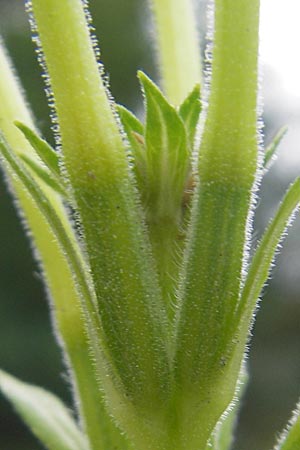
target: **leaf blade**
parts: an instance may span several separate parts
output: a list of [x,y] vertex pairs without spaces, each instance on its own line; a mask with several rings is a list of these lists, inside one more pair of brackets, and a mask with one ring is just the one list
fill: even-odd
[[179,110],[179,114],[183,121],[186,128],[188,138],[191,150],[193,149],[196,132],[200,114],[202,107],[200,96],[200,84],[197,84],[181,105],[180,104]]
[[249,321],[251,317],[262,288],[268,277],[270,269],[277,247],[293,213],[300,203],[300,178],[298,178],[290,187],[280,205],[274,217],[267,228],[253,257],[242,292],[240,301],[237,310],[237,317],[246,316]]
[[23,382],[8,374],[0,369],[0,387],[3,393],[12,404],[24,421],[32,431],[49,450],[84,450],[88,450],[87,442],[84,436],[78,428],[72,416],[60,399],[43,389]]
[[56,177],[60,178],[59,158],[57,154],[47,142],[43,139],[38,136],[37,133],[25,124],[19,121],[15,121],[15,125],[23,134],[26,139],[31,145],[41,159],[49,169]]
[[127,109],[121,105],[117,105],[117,110],[129,143],[134,160],[134,168],[137,178],[138,186],[142,189],[145,182],[146,172],[145,148],[144,135],[144,127],[142,123]]

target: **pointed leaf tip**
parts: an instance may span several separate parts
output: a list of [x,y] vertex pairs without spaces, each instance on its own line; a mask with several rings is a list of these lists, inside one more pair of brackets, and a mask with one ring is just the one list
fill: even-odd
[[179,108],[179,114],[183,121],[186,128],[187,135],[188,137],[191,150],[193,149],[197,128],[202,107],[200,95],[200,84],[196,84],[194,88],[191,92],[186,98]]
[[146,167],[145,154],[144,127],[142,123],[138,120],[136,116],[123,106],[118,104],[117,109],[120,119],[128,140],[134,161],[134,170],[136,174],[137,180],[140,187],[142,186],[145,180]]
[[155,217],[162,217],[175,218],[180,214],[184,190],[187,180],[188,171],[190,164],[189,156],[190,156],[186,132],[183,122],[175,108],[169,104],[167,100],[157,86],[143,72],[139,72],[138,75],[145,95],[146,113],[145,136],[146,155],[147,185],[145,191],[147,195],[148,202],[147,209]]
[[59,158],[55,150],[53,150],[51,146],[43,139],[39,137],[35,131],[30,128],[25,124],[19,121],[15,121],[14,123],[17,128],[21,131],[26,139],[31,145],[37,154],[40,158],[45,164],[55,177],[60,177]]
[[276,152],[282,140],[288,131],[288,127],[286,126],[281,127],[275,136],[267,147],[265,152],[263,164],[264,168],[268,169],[271,165],[272,159]]

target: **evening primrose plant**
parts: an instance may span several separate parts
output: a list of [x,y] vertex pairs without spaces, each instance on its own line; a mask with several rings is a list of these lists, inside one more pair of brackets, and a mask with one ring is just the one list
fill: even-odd
[[[211,38],[207,74],[203,77],[194,11],[190,0],[153,0],[152,7],[155,18],[162,80],[160,88],[143,72],[138,73],[145,104],[145,119],[142,123],[133,113],[113,101],[99,63],[99,50],[91,33],[87,1],[76,0],[32,0],[27,7],[39,60],[43,68],[47,94],[54,119],[57,146],[54,150],[41,136],[25,101],[5,50],[1,44],[0,109],[0,147],[5,174],[31,236],[50,295],[57,336],[60,341],[73,390],[74,411],[70,412],[58,398],[42,389],[22,382],[0,371],[0,388],[38,438],[49,450],[230,450],[240,396],[246,375],[244,356],[258,299],[268,276],[278,244],[300,202],[300,179],[291,185],[253,254],[249,257],[253,210],[261,179],[285,131],[281,131],[263,154],[258,101],[258,56],[259,0],[217,0],[210,2]],[[297,412],[278,442],[277,450],[297,450],[300,445],[300,419]]]

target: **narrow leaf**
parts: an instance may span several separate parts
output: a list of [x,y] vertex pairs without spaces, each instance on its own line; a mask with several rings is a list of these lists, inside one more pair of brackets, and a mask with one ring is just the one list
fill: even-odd
[[274,450],[300,450],[300,405],[299,403],[296,409],[293,414],[293,415],[286,428],[281,435],[276,446]]
[[55,176],[52,175],[52,172],[50,172],[45,168],[43,167],[37,162],[30,157],[26,155],[21,154],[20,157],[25,163],[41,180],[58,193],[64,197],[68,197],[65,189]]
[[20,130],[42,160],[46,165],[53,173],[56,177],[60,177],[59,158],[56,152],[52,148],[45,140],[40,138],[33,130],[23,123],[15,120],[16,127]]
[[88,448],[86,440],[84,436],[78,428],[72,416],[60,399],[43,389],[20,381],[14,377],[0,370],[0,388],[4,394],[13,405],[24,421],[31,429],[32,431],[49,450],[87,450]]
[[277,213],[267,228],[257,249],[253,257],[241,296],[237,312],[239,318],[243,313],[246,317],[251,318],[258,298],[263,287],[268,277],[274,256],[278,245],[286,228],[290,221],[292,216],[300,201],[300,177],[290,187],[278,209]]
[[148,204],[150,212],[155,217],[176,217],[180,213],[180,209],[189,166],[189,156],[185,128],[176,110],[167,101],[156,85],[143,73],[140,71],[138,75],[144,91],[146,102],[146,128],[145,133],[147,168],[147,186]]
[[279,145],[289,129],[286,125],[279,130],[266,149],[264,157],[264,161],[263,164],[265,168],[268,168],[271,162],[273,156],[277,150]]
[[118,104],[117,110],[131,149],[134,160],[134,167],[138,181],[139,185],[143,185],[145,183],[146,171],[145,147],[144,134],[144,127],[142,123],[128,110],[124,107]]
[[128,131],[131,132],[135,132],[141,135],[142,137],[144,134],[144,127],[142,123],[140,121],[133,113],[123,106],[121,105],[117,105],[117,111],[119,115],[126,132]]
[[200,86],[201,85],[197,84],[181,105],[179,109],[179,114],[183,121],[186,128],[188,138],[189,142],[190,148],[193,149],[196,132],[200,114],[201,110],[200,90]]

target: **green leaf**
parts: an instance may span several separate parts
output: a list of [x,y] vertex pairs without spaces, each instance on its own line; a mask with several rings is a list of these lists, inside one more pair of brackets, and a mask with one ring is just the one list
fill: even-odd
[[143,184],[144,186],[146,175],[146,164],[145,153],[144,130],[144,126],[129,110],[122,106],[118,104],[117,109],[118,113],[129,143],[130,145],[134,160],[134,167],[137,178],[138,183],[141,189]]
[[184,190],[187,180],[188,170],[190,165],[188,148],[186,134],[184,125],[175,108],[171,106],[155,84],[143,73],[139,71],[138,75],[144,91],[146,104],[146,127],[145,134],[147,169],[147,188],[146,186],[148,212],[155,218],[162,217],[178,219],[181,213],[181,207]]
[[84,264],[80,256],[80,251],[74,239],[69,235],[51,203],[51,201],[44,193],[37,182],[33,178],[23,165],[21,165],[19,160],[15,155],[2,135],[0,133],[0,151],[6,162],[10,167],[14,173],[19,179],[28,192],[33,198],[53,230],[61,245],[66,251],[66,256],[70,259],[78,281],[82,284],[81,289],[85,291],[86,296],[90,299],[91,305],[93,295],[86,279],[87,274],[85,272]]
[[128,132],[129,136],[132,132],[134,132],[142,136],[144,135],[144,127],[142,123],[140,121],[133,113],[123,106],[121,105],[117,105],[117,111],[119,115],[126,132]]
[[245,281],[237,311],[237,315],[239,319],[243,316],[249,321],[251,318],[261,291],[269,275],[273,259],[277,248],[287,226],[290,222],[294,212],[300,201],[300,177],[290,187],[278,209],[277,213],[267,228],[257,249],[256,250],[249,268],[247,277]]
[[52,172],[50,172],[40,164],[36,161],[34,160],[30,157],[24,154],[20,154],[19,156],[25,163],[41,180],[58,193],[64,197],[68,196],[64,187],[57,179],[56,177],[52,175]]
[[276,446],[275,446],[274,450],[300,450],[300,405],[299,403],[296,409],[293,414],[293,415],[286,428],[281,435]]
[[85,437],[79,429],[71,414],[61,401],[60,399],[43,389],[23,382],[0,370],[0,388],[4,394],[13,405],[24,421],[31,429],[32,431],[49,450],[87,450],[88,446]]
[[34,149],[38,155],[54,175],[59,178],[60,177],[59,158],[57,154],[47,142],[39,137],[36,132],[31,129],[23,123],[19,121],[15,121],[16,127],[22,132],[24,136]]
[[264,157],[264,160],[263,165],[266,169],[271,163],[271,161],[273,156],[277,150],[279,145],[289,129],[286,125],[279,130],[266,149]]
[[179,108],[179,114],[183,121],[186,128],[188,138],[189,142],[190,148],[193,149],[197,127],[201,110],[200,89],[200,84],[197,84]]

